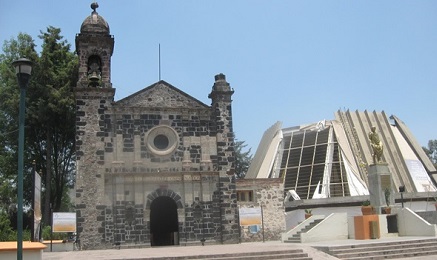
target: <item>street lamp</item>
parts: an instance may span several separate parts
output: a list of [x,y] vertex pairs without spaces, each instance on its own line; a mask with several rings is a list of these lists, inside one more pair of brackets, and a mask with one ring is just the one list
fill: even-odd
[[28,84],[30,78],[32,67],[32,62],[25,58],[20,58],[12,63],[16,70],[16,73],[20,90],[19,120],[19,127],[18,160],[18,197],[17,220],[17,260],[22,260],[23,256],[23,189],[23,172],[24,142],[24,134],[25,112],[25,102],[26,88]]
[[399,186],[399,191],[401,194],[401,200],[402,208],[404,208],[403,194],[405,191],[405,186],[403,185],[404,186]]

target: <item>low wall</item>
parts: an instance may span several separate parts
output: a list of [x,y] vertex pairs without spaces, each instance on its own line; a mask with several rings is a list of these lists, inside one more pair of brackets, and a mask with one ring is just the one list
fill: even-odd
[[289,237],[291,237],[296,234],[308,225],[315,220],[323,219],[326,217],[323,215],[312,215],[310,218],[306,219],[290,230],[288,232],[282,233],[281,237],[281,241],[283,242],[287,240],[288,240]]
[[348,239],[348,221],[346,213],[333,213],[327,217],[320,223],[307,232],[301,234],[301,243],[323,241]]
[[[45,246],[44,244],[37,242],[33,242],[23,241],[23,259],[34,260],[42,260],[42,253]],[[13,241],[9,242],[0,242],[0,259],[3,260],[16,260],[17,258],[17,243],[16,241]]]
[[44,250],[44,252],[60,252],[73,251],[73,242],[66,242],[62,240],[54,240],[52,241],[44,241],[43,243],[46,247]]
[[401,208],[399,209],[395,209],[395,212],[398,216],[398,226],[399,236],[437,236],[437,228],[436,224],[431,224],[422,218],[417,214],[408,208]]
[[415,212],[424,219],[431,224],[437,224],[437,211],[424,211],[420,212]]
[[240,242],[277,241],[281,239],[281,235],[285,230],[286,225],[284,213],[284,200],[282,179],[242,179],[236,181],[237,188],[237,192],[242,191],[249,191],[253,192],[253,197],[252,201],[238,201],[238,205],[240,209],[249,208],[261,208],[261,217],[263,222],[255,225],[241,225],[241,218],[240,221]]

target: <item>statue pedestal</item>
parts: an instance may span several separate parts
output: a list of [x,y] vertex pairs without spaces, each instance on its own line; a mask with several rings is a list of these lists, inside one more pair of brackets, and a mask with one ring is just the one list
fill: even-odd
[[387,207],[385,196],[385,192],[387,188],[390,192],[389,201],[389,205],[394,205],[394,195],[392,185],[392,180],[390,172],[387,163],[381,163],[379,164],[375,164],[369,165],[369,171],[368,178],[369,184],[370,202],[372,206],[374,206],[378,214],[381,214],[381,208]]

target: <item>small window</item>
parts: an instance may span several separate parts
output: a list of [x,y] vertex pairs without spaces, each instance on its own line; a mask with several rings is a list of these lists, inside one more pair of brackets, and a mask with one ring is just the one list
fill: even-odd
[[168,137],[162,134],[158,134],[154,139],[154,143],[155,147],[159,149],[160,150],[165,150],[169,145],[169,141]]
[[244,191],[237,191],[237,200],[241,202],[253,202],[253,191],[246,190]]

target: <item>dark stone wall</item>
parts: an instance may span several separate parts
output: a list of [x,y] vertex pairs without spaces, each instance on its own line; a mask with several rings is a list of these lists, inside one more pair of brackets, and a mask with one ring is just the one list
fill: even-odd
[[[144,193],[144,203],[139,204],[135,201],[117,201],[112,205],[107,205],[100,210],[98,219],[102,220],[102,229],[98,232],[104,238],[104,242],[108,247],[116,243],[120,243],[124,245],[134,244],[139,246],[144,245],[150,245],[151,241],[151,227],[150,225],[151,205],[154,200],[163,196],[171,198],[175,203],[178,210],[179,244],[199,244],[203,240],[209,243],[221,243],[223,238],[223,234],[228,235],[229,231],[222,233],[221,219],[222,215],[225,211],[222,207],[221,201],[222,197],[220,190],[218,179],[218,174],[211,173],[206,176],[187,173],[183,178],[185,182],[181,183],[174,182],[166,184],[165,178],[159,178],[159,174],[154,174],[157,180],[155,185],[151,184],[147,179],[137,180],[142,182],[143,190],[138,190],[134,192]],[[114,184],[122,186],[113,187],[121,193],[125,193],[128,186],[123,186],[123,184]],[[152,186],[158,187],[155,191],[150,191]],[[107,183],[113,184],[117,182],[113,180]],[[196,182],[197,186],[191,182]],[[185,194],[180,192],[185,190]]]
[[[215,131],[211,127],[211,122],[196,115],[185,117],[177,112],[169,114],[161,111],[157,111],[153,113],[149,111],[143,111],[138,114],[127,114],[105,115],[104,126],[107,133],[112,136],[115,134],[122,135],[123,141],[123,153],[133,153],[135,145],[134,140],[135,135],[140,136],[141,140],[141,158],[146,159],[152,159],[156,162],[175,161],[182,161],[184,151],[189,151],[192,163],[201,163],[201,150],[203,148],[199,145],[191,145],[188,147],[183,147],[183,137],[215,136]],[[170,158],[165,158],[156,156],[147,149],[146,144],[145,135],[150,129],[165,124],[176,130],[180,138],[178,148],[176,152],[172,154]],[[112,139],[105,142],[105,152],[110,153],[114,151],[114,144]],[[216,162],[216,155],[211,155],[209,159],[214,163]],[[202,112],[209,116],[209,110]],[[192,170],[200,170],[198,169],[189,169]]]
[[[235,187],[235,181],[232,177],[235,169],[234,138],[232,123],[231,97],[233,93],[223,74],[217,75],[211,95],[212,103],[210,107],[166,83],[161,81],[125,99],[114,102],[115,89],[111,86],[111,58],[114,46],[114,38],[110,35],[89,32],[76,35],[76,48],[79,58],[79,81],[75,89],[76,101],[76,152],[77,156],[76,195],[77,229],[83,249],[111,248],[114,243],[150,245],[150,203],[158,197],[165,196],[172,198],[177,204],[180,243],[197,243],[202,239],[212,243],[238,243],[238,217]],[[176,147],[170,154],[160,154],[150,148],[150,140],[146,136],[159,127],[165,127],[176,133]],[[101,61],[101,77],[96,87],[90,87],[88,62],[91,56],[97,56]],[[191,174],[209,175],[208,179],[184,179]],[[172,193],[158,193],[170,187],[174,188]],[[210,185],[200,189],[196,186],[199,182]],[[178,183],[170,178],[185,178]],[[141,186],[139,191],[131,191],[132,187]],[[128,181],[137,177],[144,178],[139,181]],[[199,192],[209,195],[204,197],[195,194]]]
[[[76,165],[77,169],[75,186],[76,192],[77,233],[84,249],[93,248],[105,248],[104,241],[103,231],[105,227],[104,217],[103,194],[103,186],[99,183],[103,182],[104,153],[103,140],[106,134],[105,130],[102,125],[105,113],[111,106],[113,99],[114,89],[91,89],[75,88],[76,100]],[[80,234],[87,234],[83,236]]]

